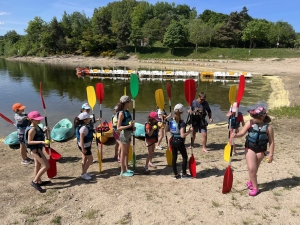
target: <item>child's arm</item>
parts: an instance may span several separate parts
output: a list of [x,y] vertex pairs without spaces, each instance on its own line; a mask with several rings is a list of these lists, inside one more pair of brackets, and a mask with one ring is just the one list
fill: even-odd
[[33,140],[36,133],[36,129],[35,128],[31,128],[28,132],[28,145],[44,144],[47,144],[43,141],[35,141]]
[[124,130],[132,127],[134,123],[131,122],[131,123],[125,126],[122,126],[122,120],[124,119],[124,115],[123,112],[119,112],[118,118],[117,129],[118,130]]
[[193,132],[193,128],[191,126],[188,132],[185,131],[185,127],[186,126],[180,128],[180,134],[181,138],[185,138],[186,137],[192,132]]
[[236,138],[243,137],[249,128],[250,126],[250,121],[247,121],[245,125],[246,126],[243,126],[242,130],[235,134],[233,131],[232,136],[232,137]]
[[269,146],[269,150],[268,161],[269,163],[272,162],[274,154],[275,143],[274,142],[274,133],[273,129],[271,125],[269,125],[268,128],[268,132]]

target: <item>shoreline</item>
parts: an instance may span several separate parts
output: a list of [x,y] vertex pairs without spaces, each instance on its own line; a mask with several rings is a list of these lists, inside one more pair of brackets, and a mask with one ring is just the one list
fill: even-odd
[[[43,63],[60,65],[62,64],[72,66],[77,66],[85,64],[85,65],[94,66],[98,65],[109,66],[113,65],[117,66],[121,64],[125,66],[137,67],[155,65],[161,68],[163,64],[166,69],[191,69],[199,71],[237,71],[235,72],[242,71],[250,72],[255,76],[262,75],[269,71],[253,70],[254,68],[250,71],[249,65],[250,64],[262,62],[267,63],[267,65],[278,62],[277,59],[253,59],[253,61],[225,60],[173,60],[169,59],[159,60],[139,60],[135,57],[132,57],[127,60],[120,60],[97,57],[89,57],[64,55],[66,56],[55,56],[42,58],[38,57],[21,57],[7,58],[7,60],[13,61],[37,63]],[[276,107],[286,106],[290,106],[289,95],[289,91],[285,90],[283,82],[281,77],[277,75],[273,76],[264,76],[270,80],[272,91],[269,96],[267,104],[269,109]],[[227,126],[226,120],[221,122],[208,125],[207,129],[214,129],[212,128]],[[300,62],[300,59],[285,59],[289,61],[293,61]],[[249,114],[243,116],[246,121],[250,118]],[[238,69],[244,66],[249,69]],[[0,137],[0,141],[2,141],[2,137]]]

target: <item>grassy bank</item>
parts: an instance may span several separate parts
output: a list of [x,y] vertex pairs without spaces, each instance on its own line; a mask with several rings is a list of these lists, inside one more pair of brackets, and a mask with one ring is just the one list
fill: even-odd
[[300,58],[300,49],[291,49],[281,48],[277,49],[273,48],[267,49],[251,49],[250,54],[249,53],[249,48],[198,48],[198,52],[195,52],[195,48],[175,48],[173,54],[171,54],[171,50],[167,48],[157,47],[150,48],[137,48],[137,54],[138,58],[142,60],[149,59],[176,59],[180,60],[195,59],[228,59],[247,60],[251,60],[251,58],[277,58],[280,60],[284,58]]
[[273,116],[277,118],[300,118],[300,105],[292,107],[283,106],[285,107],[276,108],[269,110],[268,113]]

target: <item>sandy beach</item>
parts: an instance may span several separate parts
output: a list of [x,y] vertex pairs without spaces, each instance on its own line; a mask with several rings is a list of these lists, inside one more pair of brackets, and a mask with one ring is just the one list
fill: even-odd
[[[243,150],[244,138],[236,139],[238,155],[233,157],[231,165],[233,170],[233,187],[230,193],[222,195],[223,176],[228,164],[223,159],[223,150],[227,142],[228,131],[227,126],[221,125],[210,126],[208,133],[208,149],[211,153],[204,153],[200,145],[201,141],[200,134],[196,137],[194,152],[197,163],[197,178],[174,180],[171,167],[166,165],[165,150],[156,150],[153,162],[157,165],[157,169],[152,169],[146,174],[143,170],[147,153],[143,140],[138,139],[136,143],[137,165],[135,176],[131,178],[124,178],[119,176],[120,171],[119,163],[113,160],[114,152],[114,141],[110,140],[104,147],[103,171],[99,174],[98,163],[94,163],[89,170],[94,176],[92,180],[88,182],[80,178],[81,166],[81,155],[76,145],[75,139],[60,143],[54,141],[51,146],[62,154],[63,158],[57,162],[58,174],[46,188],[46,193],[39,193],[29,185],[33,177],[33,165],[20,165],[21,158],[18,150],[12,149],[0,141],[0,151],[2,162],[0,166],[0,210],[1,224],[155,224],[267,224],[299,224],[300,218],[300,159],[297,149],[298,145],[297,138],[300,130],[299,126],[300,120],[282,119],[273,118],[272,123],[275,134],[275,155],[273,164],[263,161],[258,172],[258,178],[260,194],[255,197],[248,196],[248,190],[245,184],[248,174]],[[284,106],[293,106],[299,104],[299,71],[300,59],[254,59],[250,61],[224,60],[200,61],[181,61],[159,60],[140,61],[134,57],[124,61],[111,60],[101,58],[75,56],[71,57],[21,58],[9,59],[42,63],[62,63],[77,66],[121,65],[125,66],[148,65],[162,65],[167,68],[173,67],[201,71],[243,71],[250,72],[257,76],[269,75],[263,79],[270,79],[272,89],[268,102],[268,108]],[[93,157],[97,158],[96,151],[96,143],[92,147]],[[180,155],[178,162],[178,170],[182,160]],[[189,137],[185,145],[189,145]],[[46,174],[43,179],[48,180]],[[192,152],[188,151],[189,157]]]

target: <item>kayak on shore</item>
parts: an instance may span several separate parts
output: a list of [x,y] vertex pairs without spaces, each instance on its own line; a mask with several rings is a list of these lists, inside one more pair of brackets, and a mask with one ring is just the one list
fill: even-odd
[[[11,133],[5,138],[4,144],[9,145],[16,145],[20,144],[19,140],[18,139],[17,131],[15,131]],[[39,125],[43,130],[43,124],[39,124]]]
[[56,141],[64,141],[72,137],[73,136],[75,131],[74,130],[73,124],[66,118],[60,120],[53,128],[51,131],[51,135],[50,133],[51,139],[52,139]]

